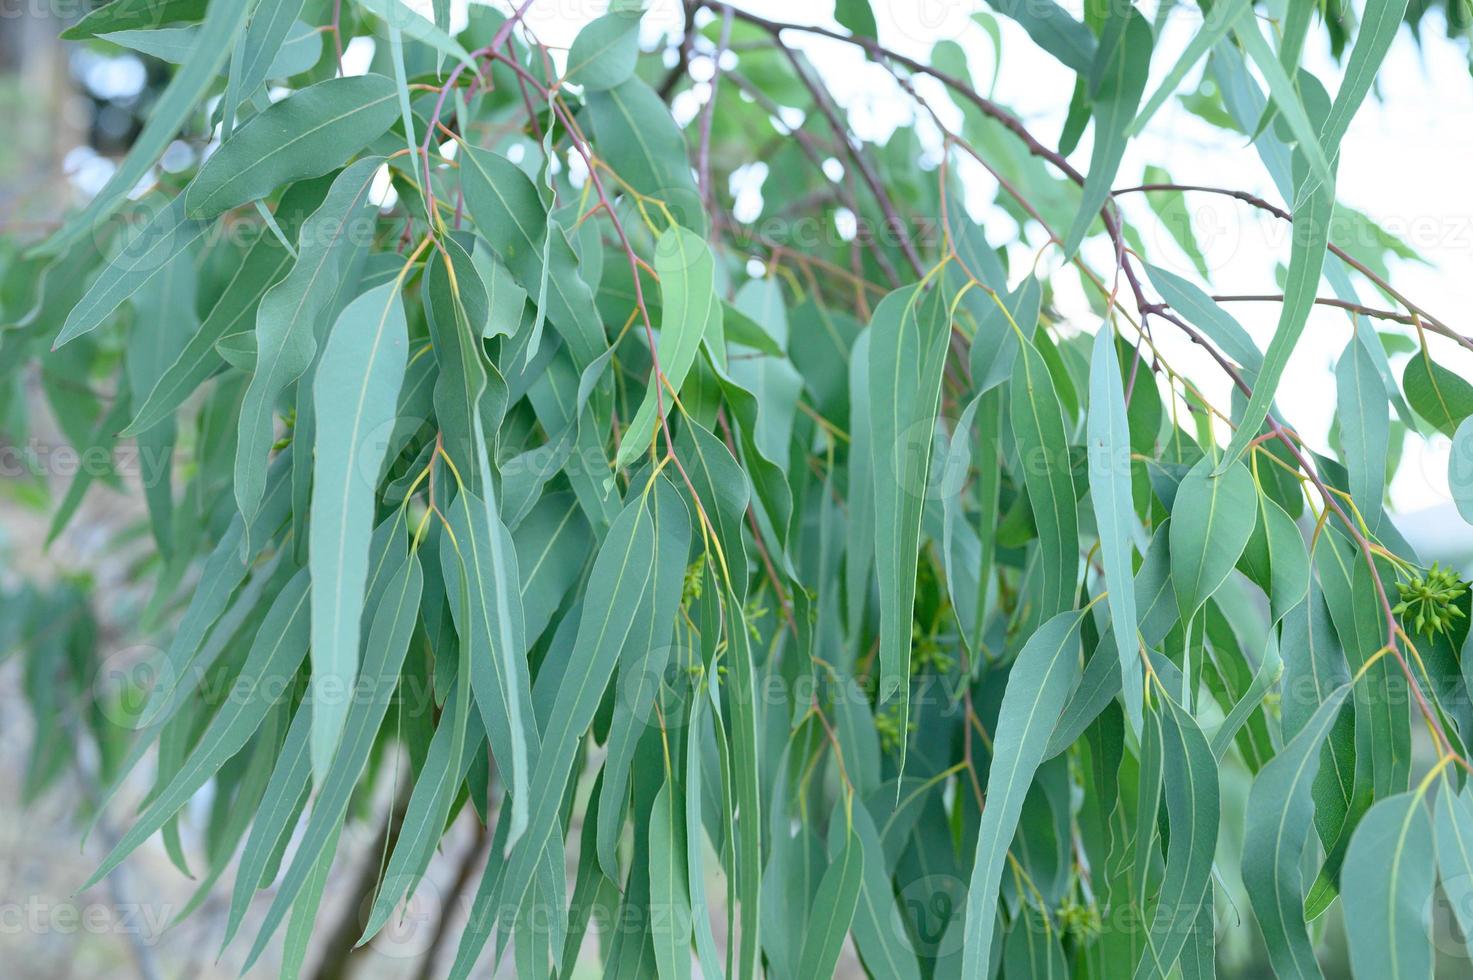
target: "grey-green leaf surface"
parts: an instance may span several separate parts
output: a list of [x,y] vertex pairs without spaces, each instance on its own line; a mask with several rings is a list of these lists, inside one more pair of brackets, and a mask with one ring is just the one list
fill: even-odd
[[890,293],[877,306],[871,323],[869,415],[873,453],[873,486],[875,506],[875,562],[881,594],[880,702],[903,693],[909,679],[912,612],[915,594],[915,571],[923,504],[928,491],[932,442],[950,326],[946,294],[939,284],[926,291],[911,286]]
[[186,213],[193,218],[212,217],[241,204],[263,198],[282,183],[328,173],[383,133],[397,116],[397,89],[392,80],[380,74],[329,79],[298,91],[251,118],[205,162],[185,193]]
[[1257,492],[1252,477],[1244,466],[1235,463],[1219,476],[1214,475],[1214,460],[1205,456],[1188,473],[1177,493],[1172,513],[1170,537],[1171,569],[1181,620],[1189,620],[1226,580],[1246,547],[1258,520]]
[[1053,380],[1042,357],[1032,344],[1024,343],[1014,364],[1010,392],[1010,418],[1024,483],[1037,530],[1041,582],[1038,595],[1038,619],[1044,620],[1072,606],[1077,581],[1079,561],[1077,504],[1065,424]]
[[994,757],[988,773],[986,799],[977,836],[976,854],[967,894],[963,976],[986,976],[990,960],[1004,859],[1012,841],[1027,793],[1065,703],[1079,676],[1079,646],[1082,612],[1061,612],[1042,624],[1019,653],[1010,670],[994,732],[994,744],[1009,748]]
[[[368,535],[373,522],[375,489],[384,450],[378,440],[381,430],[391,424],[408,357],[407,325],[397,281],[375,287],[353,301],[339,317],[328,338],[313,383],[318,443],[314,461],[309,536],[309,565],[312,575],[311,657],[313,691],[350,690],[358,671],[360,624],[368,566]],[[332,759],[350,708],[345,698],[317,697],[313,717],[312,759],[315,782],[320,783]]]
[[1243,880],[1275,973],[1284,979],[1311,980],[1322,976],[1304,918],[1305,887],[1302,858],[1313,826],[1314,803],[1311,794],[1321,759],[1321,748],[1350,690],[1347,684],[1333,689],[1291,741],[1258,773],[1248,794],[1242,865]]
[[1074,254],[1106,201],[1126,148],[1128,130],[1134,118],[1146,84],[1154,40],[1149,22],[1132,6],[1110,8],[1090,72],[1090,86],[1093,91],[1092,113],[1095,121],[1094,146],[1084,185],[1081,206],[1065,238],[1064,250],[1067,257]]
[[320,207],[304,222],[299,235],[296,260],[287,276],[268,290],[257,306],[255,324],[257,344],[256,362],[238,414],[234,490],[240,513],[249,521],[256,515],[264,484],[264,464],[275,437],[273,414],[284,390],[306,372],[316,354],[329,301],[342,282],[354,252],[365,247],[363,237],[373,217],[369,193],[379,162],[366,158],[338,174]]
[[[39,248],[44,254],[59,255],[114,214],[178,133],[209,83],[218,73],[230,55],[251,11],[251,4],[210,4],[189,60],[175,73],[168,86],[153,105],[147,121],[122,163],[84,209],[73,216]],[[146,9],[135,11],[145,18],[161,13],[154,3],[133,5]]]
[[1142,664],[1140,653],[1132,568],[1132,543],[1137,522],[1132,502],[1130,437],[1123,386],[1113,334],[1109,326],[1102,326],[1094,339],[1090,371],[1090,392],[1087,428],[1090,494],[1098,531],[1114,639],[1119,660],[1128,718],[1134,731],[1140,730],[1142,714]]
[[661,234],[655,245],[654,268],[660,279],[662,311],[657,349],[659,372],[652,372],[646,393],[623,436],[615,462],[625,467],[648,449],[661,409],[667,416],[675,405],[673,392],[678,393],[696,359],[701,343],[710,331],[720,331],[722,311],[715,288],[715,261],[704,239],[675,224]]
[[1357,977],[1383,977],[1398,980],[1429,980],[1433,975],[1433,946],[1428,940],[1425,914],[1436,883],[1433,825],[1427,809],[1425,790],[1413,790],[1378,800],[1365,814],[1352,837],[1342,873],[1341,890],[1352,969]]

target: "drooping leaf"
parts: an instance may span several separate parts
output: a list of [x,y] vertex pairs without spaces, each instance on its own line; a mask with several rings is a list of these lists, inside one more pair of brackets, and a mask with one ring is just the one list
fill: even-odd
[[1436,873],[1432,823],[1422,789],[1389,796],[1373,804],[1357,827],[1346,856],[1341,889],[1352,966],[1357,976],[1429,978],[1433,975],[1433,946],[1428,942],[1424,914],[1435,887]]
[[1090,493],[1098,529],[1112,626],[1126,700],[1127,713],[1134,730],[1139,730],[1142,708],[1142,666],[1137,637],[1137,615],[1131,556],[1136,519],[1132,501],[1130,439],[1123,385],[1112,330],[1102,327],[1094,340],[1090,371],[1090,394],[1087,431]]
[[1068,696],[1079,677],[1079,638],[1083,614],[1071,611],[1059,613],[1040,626],[1019,653],[1010,670],[994,734],[995,743],[1009,748],[995,757],[988,772],[986,800],[977,837],[976,855],[967,892],[966,934],[963,956],[963,976],[985,976],[990,959],[1004,859],[1018,825],[1025,797]]
[[346,307],[330,332],[313,385],[319,438],[314,461],[309,551],[313,587],[311,601],[311,656],[314,699],[312,753],[314,783],[319,785],[326,774],[351,707],[343,697],[333,698],[326,692],[351,689],[358,671],[359,623],[364,604],[368,559],[367,539],[374,515],[374,488],[383,459],[383,447],[375,442],[381,428],[391,422],[408,357],[407,325],[396,281],[369,290]]

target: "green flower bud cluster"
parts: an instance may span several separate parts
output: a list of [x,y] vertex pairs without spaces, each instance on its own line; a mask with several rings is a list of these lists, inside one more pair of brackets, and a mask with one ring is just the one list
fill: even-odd
[[1452,569],[1442,568],[1436,562],[1426,576],[1414,575],[1409,580],[1397,582],[1400,601],[1392,610],[1413,632],[1425,634],[1429,639],[1441,632],[1447,632],[1452,626],[1454,620],[1464,617],[1464,613],[1455,603],[1467,590],[1467,586]]

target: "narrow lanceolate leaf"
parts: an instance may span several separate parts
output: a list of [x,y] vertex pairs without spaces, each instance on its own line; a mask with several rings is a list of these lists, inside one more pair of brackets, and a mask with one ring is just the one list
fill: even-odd
[[[250,329],[264,293],[294,265],[292,257],[276,238],[262,229],[248,253],[243,257],[196,332],[149,391],[134,394],[147,395],[122,434],[128,436],[145,431],[173,413],[197,387],[219,368],[222,358],[216,347],[227,337]],[[321,180],[296,183],[283,195],[274,215],[279,225],[287,234],[294,237],[305,219],[321,205],[328,186]]]
[[1459,792],[1451,779],[1444,776],[1439,785],[1435,802],[1435,832],[1437,864],[1440,876],[1440,885],[1466,943],[1473,949],[1473,792],[1466,788]]
[[248,98],[266,81],[276,67],[278,58],[305,6],[305,0],[259,0],[243,38],[237,84],[239,93]]
[[456,686],[452,689],[413,788],[398,837],[395,842],[363,931],[356,945],[360,946],[369,941],[386,923],[401,899],[413,894],[432,858],[441,836],[456,792],[463,782],[474,755],[467,733],[472,708],[469,685],[460,683],[459,671]]
[[845,938],[855,914],[864,877],[864,855],[860,838],[851,826],[832,827],[830,833],[844,833],[844,844],[823,874],[813,898],[809,921],[805,929],[798,959],[797,977],[832,977]]
[[1018,824],[1024,801],[1064,705],[1079,676],[1079,644],[1082,613],[1070,611],[1056,615],[1043,624],[1025,644],[1010,670],[993,736],[995,745],[1009,747],[994,756],[988,773],[986,799],[977,836],[976,854],[967,894],[963,976],[979,977],[988,975],[1004,861]]
[[1258,519],[1257,493],[1252,477],[1243,465],[1233,465],[1220,476],[1213,475],[1214,463],[1209,457],[1195,464],[1182,482],[1175,499],[1170,527],[1171,569],[1181,620],[1188,621],[1216,591],[1232,571],[1252,535]]
[[328,173],[385,131],[397,116],[397,88],[386,76],[372,74],[331,79],[301,90],[262,111],[237,130],[202,167],[184,195],[189,217],[210,217],[241,204],[263,198],[282,183]]
[[1066,255],[1073,256],[1107,199],[1126,147],[1128,130],[1134,118],[1147,81],[1154,38],[1150,24],[1133,6],[1112,7],[1091,67],[1090,86],[1093,94],[1094,144],[1080,208],[1066,237],[1064,249]]
[[355,0],[359,5],[385,21],[391,30],[400,32],[404,36],[428,45],[447,57],[454,59],[473,75],[478,75],[479,69],[465,48],[439,25],[421,15],[400,0]]
[[1047,0],[1032,3],[1025,0],[989,0],[990,5],[1001,14],[1015,20],[1024,28],[1035,43],[1068,67],[1082,76],[1089,72],[1096,56],[1096,43],[1090,29],[1071,15],[1066,8]]
[[[368,561],[368,537],[374,514],[375,488],[384,454],[380,431],[392,423],[408,355],[407,325],[396,282],[390,282],[364,293],[343,311],[327,340],[313,386],[318,442],[314,461],[308,558],[313,580],[311,646],[313,691],[350,690],[357,674],[361,618]],[[319,697],[313,715],[312,762],[317,782],[325,775],[350,706],[341,698]]]
[[1151,921],[1146,953],[1134,972],[1137,980],[1168,975],[1183,949],[1204,898],[1209,893],[1220,818],[1220,792],[1217,760],[1194,718],[1164,692],[1158,691],[1162,703],[1154,709],[1160,714],[1168,824],[1170,833],[1164,876]]
[[616,462],[625,467],[648,450],[657,425],[657,416],[661,406],[667,415],[671,413],[675,397],[694,363],[701,344],[708,332],[720,330],[722,312],[714,281],[715,262],[710,250],[703,239],[678,225],[673,225],[660,235],[655,247],[654,266],[659,278],[663,306],[657,345],[660,372],[651,374],[645,395],[627,430],[623,433]]
[[376,160],[362,160],[338,174],[321,206],[303,223],[298,240],[297,259],[287,276],[270,288],[258,305],[255,321],[257,349],[255,368],[244,396],[238,418],[234,489],[240,512],[248,521],[256,514],[262,494],[264,465],[276,436],[272,418],[283,392],[309,368],[327,324],[323,322],[328,303],[343,281],[352,254],[366,247],[375,215],[368,195],[378,164]]
[[1351,688],[1346,684],[1332,690],[1296,736],[1259,773],[1249,792],[1242,867],[1243,880],[1276,975],[1286,980],[1322,977],[1304,919],[1303,854],[1313,826],[1314,805],[1311,792],[1321,760],[1321,748]]
[[1263,355],[1242,325],[1207,294],[1187,279],[1152,265],[1147,265],[1146,269],[1153,285],[1167,303],[1199,329],[1243,369],[1244,377],[1251,383],[1258,375],[1263,363]]
[[[947,292],[937,285],[926,291],[911,286],[888,294],[876,308],[870,329],[870,413],[875,511],[875,561],[880,587],[880,702],[904,693],[909,681],[912,624],[921,518],[929,483],[931,451],[950,326]],[[907,709],[902,696],[902,730]]]
[[1137,635],[1137,617],[1131,558],[1136,518],[1132,502],[1130,437],[1123,386],[1112,330],[1107,324],[1099,329],[1094,342],[1090,371],[1090,394],[1087,427],[1090,494],[1099,534],[1101,559],[1104,568],[1112,628],[1119,660],[1128,716],[1135,731],[1140,731],[1142,713],[1142,663]]
[[[243,970],[248,971],[322,859],[329,860],[355,787],[360,780],[397,684],[415,625],[425,578],[418,558],[408,547],[402,523],[390,526],[385,561],[374,596],[380,601],[373,612],[364,651],[363,674],[347,687],[322,696],[347,708],[342,738],[326,768],[301,839],[267,913]],[[313,699],[313,719],[324,703]],[[321,585],[314,576],[314,592]]]
[[220,709],[200,737],[197,748],[150,803],[146,811],[117,844],[84,887],[88,887],[108,873],[175,814],[251,737],[264,719],[269,709],[291,687],[290,682],[307,651],[309,578],[303,570],[280,592],[263,622],[245,662]]
[[1361,518],[1373,531],[1379,525],[1385,486],[1386,461],[1389,444],[1389,403],[1378,371],[1357,334],[1347,345],[1336,366],[1337,412],[1351,496]]
[[[190,59],[175,73],[167,88],[152,105],[146,122],[128,154],[102,189],[83,210],[75,215],[39,248],[46,255],[59,255],[114,214],[147,173],[174,138],[230,55],[251,11],[251,4],[210,4]],[[157,5],[151,2],[137,5],[143,18],[158,15]]]
[[[1264,358],[1264,365],[1253,388],[1252,395],[1229,445],[1217,467],[1218,473],[1235,463],[1259,432],[1269,412],[1279,383],[1306,324],[1316,298],[1328,243],[1335,203],[1334,180],[1317,180],[1308,175],[1303,153],[1297,151],[1294,157],[1295,186],[1306,189],[1293,209],[1294,233],[1291,237],[1291,253],[1279,319]],[[1256,35],[1258,28],[1251,24],[1246,33]]]
[[311,705],[305,701],[296,711],[263,794],[236,871],[226,926],[221,945],[222,952],[234,938],[256,891],[269,883],[267,877],[273,877],[287,836],[295,825],[306,803],[310,772],[309,745]]
[[517,555],[510,534],[487,503],[466,490],[449,506],[449,539],[441,543],[441,562],[457,630],[467,653],[471,685],[493,756],[511,792],[508,842],[516,842],[525,826],[529,764],[536,751],[536,733],[531,724],[531,692]]
[[454,236],[447,236],[440,248],[430,256],[423,289],[431,340],[438,371],[433,396],[436,421],[443,435],[443,447],[471,491],[483,495],[488,492],[481,486],[479,462],[486,450],[477,436],[488,376],[479,330],[474,327],[489,316],[485,287],[465,246]]
[[1358,27],[1355,44],[1346,65],[1345,72],[1328,115],[1321,127],[1321,141],[1327,155],[1333,157],[1338,153],[1341,141],[1370,89],[1408,10],[1409,0],[1372,0],[1365,6],[1365,13]]
[[[54,349],[97,328],[123,304],[168,270],[174,260],[192,247],[209,229],[211,222],[185,218],[183,197],[177,197],[159,210],[148,224],[130,234],[125,230],[125,240],[119,253],[105,268],[76,306],[72,308],[53,345]],[[139,329],[149,329],[152,325],[144,324]]]
[[1127,134],[1133,136],[1143,131],[1151,118],[1178,90],[1187,73],[1249,12],[1251,5],[1243,0],[1225,0],[1205,9],[1203,23],[1136,117]]
[[[528,830],[505,863],[500,907],[507,910],[508,926],[530,888],[544,849],[561,841],[560,810],[566,786],[582,736],[590,725],[634,621],[633,612],[645,607],[643,601],[652,581],[657,535],[651,504],[653,489],[647,495],[638,488],[610,527],[592,567],[574,648],[581,654],[559,687],[533,772],[529,794]],[[468,976],[496,918],[482,928],[465,930],[450,975],[461,978]]]
[[1429,980],[1433,975],[1434,946],[1429,941],[1425,916],[1436,882],[1433,830],[1423,788],[1380,799],[1365,814],[1351,839],[1342,874],[1341,893],[1352,968],[1357,977],[1381,977],[1402,980]]
[[681,793],[668,772],[666,779],[657,794],[651,808],[648,832],[649,859],[648,868],[651,908],[654,913],[650,925],[658,980],[688,980],[691,976],[690,934],[691,913],[686,876],[683,814],[680,807]]
[[547,211],[532,180],[506,157],[472,146],[462,146],[460,175],[468,209],[484,236],[506,264],[519,285],[531,295],[538,295],[546,273],[547,316],[568,345],[576,367],[581,371],[604,353],[607,346],[604,330],[587,283],[579,273],[577,258],[559,228],[548,220]]
[[1071,607],[1078,577],[1079,558],[1076,495],[1063,416],[1052,378],[1041,355],[1032,344],[1024,344],[1015,362],[1010,387],[1010,418],[1025,487],[1037,529],[1041,583],[1038,594],[1038,616],[1040,621]]

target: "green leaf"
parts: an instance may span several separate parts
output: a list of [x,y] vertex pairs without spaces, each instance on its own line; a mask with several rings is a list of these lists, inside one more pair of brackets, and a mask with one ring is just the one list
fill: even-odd
[[798,958],[797,977],[831,977],[855,913],[864,879],[864,854],[861,841],[852,827],[833,826],[830,833],[837,834],[842,831],[844,843],[820,880],[813,898],[811,917],[805,930]]
[[606,90],[622,83],[633,74],[639,53],[639,30],[641,13],[614,10],[589,22],[577,34],[569,51],[565,80],[584,87],[588,91]]
[[326,80],[296,92],[250,119],[206,161],[184,194],[189,217],[212,217],[239,205],[263,198],[284,182],[326,174],[385,132],[397,115],[397,87],[386,76],[371,74]]
[[127,241],[70,312],[53,345],[53,350],[80,336],[93,331],[126,302],[164,273],[178,256],[186,254],[209,230],[211,222],[187,219],[184,214],[184,201],[182,197],[174,199],[156,213],[150,222]]
[[1409,359],[1404,369],[1402,381],[1408,403],[1417,413],[1437,430],[1450,437],[1455,435],[1460,425],[1473,414],[1473,386],[1456,373],[1435,362],[1425,347]]
[[1425,915],[1435,887],[1436,876],[1432,822],[1425,806],[1425,788],[1381,799],[1370,807],[1354,833],[1345,859],[1341,891],[1351,963],[1357,977],[1432,978],[1434,947],[1429,943]]
[[[311,68],[321,55],[321,35],[297,21],[303,12],[306,0],[259,0],[242,40],[238,69],[238,91],[249,98],[269,77],[286,77]],[[286,46],[294,40],[303,46],[303,54],[289,53]],[[307,54],[312,56],[299,68],[289,62],[290,57],[305,61]]]
[[298,572],[276,598],[264,620],[242,668],[220,710],[210,721],[187,761],[152,799],[144,813],[114,847],[88,881],[86,888],[97,882],[179,811],[231,756],[240,750],[260,725],[270,708],[290,687],[290,682],[307,651],[309,579],[305,571]]
[[1024,483],[1038,533],[1040,578],[1037,618],[1040,622],[1072,607],[1078,576],[1079,555],[1076,495],[1063,416],[1053,380],[1041,355],[1032,344],[1024,343],[1014,364],[1010,392],[1010,418]]
[[[556,225],[551,224],[535,185],[519,167],[500,155],[467,145],[461,147],[461,179],[468,207],[480,231],[507,266],[520,286],[530,294],[536,296],[546,272],[548,318],[570,348],[574,363],[580,371],[601,356],[607,348],[603,327],[586,282],[578,273],[576,256]],[[552,235],[549,259],[543,262],[546,236]]]
[[1132,501],[1130,435],[1122,380],[1115,347],[1114,332],[1106,325],[1096,333],[1091,362],[1087,428],[1090,494],[1098,530],[1113,634],[1118,655],[1128,717],[1135,732],[1140,730],[1142,714],[1142,670],[1132,569],[1132,543],[1137,522]]
[[1451,779],[1444,775],[1440,782],[1435,803],[1435,834],[1437,867],[1440,875],[1440,886],[1466,943],[1473,943],[1473,798],[1473,792],[1465,788],[1459,793]]
[[1321,748],[1351,688],[1343,684],[1329,694],[1290,742],[1259,772],[1248,794],[1242,865],[1243,880],[1276,976],[1301,980],[1322,977],[1304,917],[1303,855],[1313,824],[1314,803],[1310,794],[1321,762]]
[[256,365],[242,401],[238,419],[234,491],[241,514],[249,521],[256,515],[263,490],[264,465],[275,437],[273,414],[284,390],[308,370],[328,326],[331,298],[348,277],[354,255],[364,250],[376,216],[368,195],[380,161],[366,158],[336,176],[322,204],[301,226],[296,260],[287,276],[268,290],[257,305],[255,324],[257,343]]
[[994,757],[987,776],[986,799],[977,836],[976,853],[967,894],[963,976],[986,976],[990,960],[1004,858],[1015,834],[1025,798],[1068,696],[1079,677],[1079,642],[1083,613],[1070,611],[1060,613],[1043,623],[1022,648],[1010,670],[993,736],[995,744],[1009,748]]
[[649,859],[648,867],[651,907],[658,910],[650,925],[654,946],[654,958],[659,980],[688,980],[691,975],[690,936],[691,911],[687,887],[685,861],[684,824],[680,804],[681,797],[671,775],[667,773],[666,779],[657,794],[651,809],[648,833]]
[[891,292],[877,305],[871,322],[869,416],[873,452],[873,485],[875,505],[875,560],[880,589],[880,703],[901,694],[901,730],[906,724],[916,566],[923,506],[928,492],[932,445],[950,327],[947,293],[938,284],[927,291],[912,286]]
[[[148,392],[136,393],[146,395],[122,435],[129,436],[152,427],[179,408],[188,396],[218,368],[221,358],[216,347],[228,336],[242,332],[254,321],[264,292],[292,267],[292,257],[273,235],[262,233],[243,257],[206,316],[204,321]],[[294,236],[305,218],[320,206],[328,185],[319,181],[298,183],[286,192],[276,210],[279,226]]]
[[587,93],[584,114],[588,118],[589,135],[613,170],[637,192],[664,201],[679,224],[704,237],[708,229],[708,220],[695,185],[683,135],[672,118],[669,108],[652,88],[636,75],[609,89]]
[[448,34],[442,27],[424,17],[399,0],[356,0],[358,5],[385,21],[391,30],[427,45],[444,55],[457,61],[474,75],[479,75],[479,69],[475,61],[462,45]]
[[[407,548],[403,524],[391,518],[384,539],[381,574],[374,591],[380,601],[373,610],[364,650],[362,675],[336,691],[325,684],[316,688],[324,697],[313,701],[312,749],[318,734],[316,715],[326,705],[346,707],[341,743],[337,744],[319,783],[305,829],[242,969],[247,972],[263,951],[273,932],[308,882],[320,860],[330,861],[354,789],[360,780],[394,692],[415,625],[425,579],[417,556]],[[314,575],[314,597],[318,590]]]
[[1095,139],[1079,210],[1065,238],[1064,254],[1073,256],[1108,197],[1126,147],[1128,130],[1134,117],[1146,84],[1154,39],[1149,22],[1132,6],[1118,8],[1111,6],[1088,77],[1093,97],[1092,112],[1095,123]]
[[[1310,175],[1305,160],[1305,144],[1301,142],[1294,156],[1294,172],[1298,198],[1292,210],[1293,228],[1289,265],[1278,322],[1264,358],[1264,366],[1253,386],[1252,395],[1218,467],[1219,472],[1237,461],[1252,440],[1257,437],[1271,407],[1277,388],[1313,308],[1324,263],[1335,204],[1333,174],[1319,180]],[[1258,27],[1254,24],[1238,35],[1258,37]],[[1311,141],[1310,145],[1318,152],[1319,144]]]
[[82,40],[112,31],[139,29],[157,31],[164,24],[189,21],[196,22],[205,18],[208,0],[115,0],[93,10],[59,35],[66,40]]
[[[878,40],[878,31],[870,0],[834,0],[834,19],[851,34],[873,40]],[[804,975],[818,976],[818,973]]]
[[324,692],[350,690],[358,671],[359,623],[364,604],[368,559],[367,541],[374,514],[375,489],[384,449],[376,440],[380,429],[392,422],[408,356],[407,325],[396,281],[371,289],[353,301],[341,314],[327,339],[313,387],[318,443],[314,460],[309,550],[312,579],[311,654],[313,691],[319,693],[313,717],[312,759],[315,784],[322,783],[351,706],[341,697],[333,699]]
[[[675,224],[661,234],[655,245],[654,266],[661,283],[662,309],[660,332],[656,348],[660,372],[652,374],[642,402],[622,436],[615,464],[626,467],[648,449],[654,436],[661,404],[666,415],[671,414],[674,404],[673,392],[679,392],[707,335],[720,336],[722,309],[715,290],[714,259],[707,244],[693,233]],[[669,390],[659,391],[663,383]]]
[[1200,289],[1186,279],[1153,265],[1146,266],[1151,283],[1167,303],[1215,342],[1223,351],[1243,368],[1245,378],[1251,382],[1256,378],[1263,365],[1263,357],[1252,338],[1239,322]]
[[[588,729],[639,612],[651,608],[643,601],[653,582],[657,543],[660,539],[654,514],[657,498],[666,495],[664,480],[656,479],[648,489],[636,491],[610,527],[593,564],[574,646],[581,654],[558,687],[554,706],[532,773],[528,801],[528,830],[511,853],[505,867],[499,905],[514,916],[532,887],[533,875],[545,849],[561,840],[560,813],[564,792],[584,732]],[[450,976],[464,979],[469,973],[494,921],[486,923],[486,930],[468,929],[463,935]]]
[[1164,767],[1164,784],[1170,837],[1163,880],[1152,915],[1146,955],[1134,971],[1137,979],[1167,975],[1183,949],[1201,903],[1209,893],[1220,818],[1220,792],[1217,759],[1195,720],[1162,689],[1158,691],[1162,705],[1153,707],[1159,714]]
[[1373,529],[1379,526],[1385,488],[1386,461],[1390,438],[1389,404],[1377,369],[1358,336],[1352,338],[1336,365],[1337,417],[1352,499],[1362,519]]
[[1177,493],[1170,526],[1171,569],[1180,617],[1184,621],[1189,621],[1229,576],[1248,543],[1258,520],[1258,496],[1252,477],[1244,466],[1235,464],[1220,476],[1214,475],[1214,461],[1205,457],[1189,470]]
[[1345,71],[1328,115],[1322,124],[1320,138],[1327,155],[1333,157],[1338,153],[1342,139],[1369,91],[1407,13],[1409,0],[1372,0],[1367,3]]
[[527,644],[520,588],[521,579],[514,542],[489,500],[484,501],[465,489],[448,508],[447,540],[441,544],[442,572],[449,591],[451,609],[469,670],[471,686],[493,757],[509,788],[510,802],[508,845],[519,839],[526,823],[530,765],[537,752],[537,739],[530,712],[532,683],[525,657]]
[[1251,5],[1243,0],[1225,0],[1204,9],[1203,23],[1137,115],[1128,132],[1130,136],[1139,135],[1157,111],[1179,90],[1188,72],[1212,50],[1217,44],[1251,10]]
[[1455,431],[1449,455],[1448,483],[1455,505],[1466,522],[1473,523],[1473,422],[1465,418]]
[[1072,17],[1066,9],[1049,0],[989,0],[989,4],[1001,14],[1016,21],[1024,28],[1035,43],[1082,77],[1089,74],[1097,56],[1095,39],[1089,28]]
[[[119,209],[130,192],[134,190],[183,126],[210,82],[225,64],[250,13],[251,4],[214,4],[208,8],[193,52],[187,62],[175,73],[168,86],[153,104],[147,121],[125,158],[104,186],[84,209],[73,216],[39,248],[41,254],[58,255],[100,226]],[[130,13],[148,23],[160,13],[153,0],[129,4]],[[192,219],[201,215],[189,214]]]

